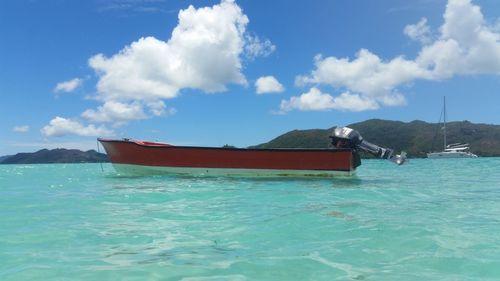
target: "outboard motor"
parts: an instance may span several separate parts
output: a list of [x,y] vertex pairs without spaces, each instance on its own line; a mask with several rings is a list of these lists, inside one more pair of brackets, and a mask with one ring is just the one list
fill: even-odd
[[379,158],[383,159],[387,159],[401,166],[406,160],[406,154],[407,153],[403,152],[399,155],[394,155],[394,151],[391,149],[381,147],[366,141],[362,137],[359,132],[350,128],[346,127],[339,127],[335,128],[333,133],[330,137],[332,140],[332,146],[339,148],[348,148],[352,149],[356,152],[357,149],[361,149]]

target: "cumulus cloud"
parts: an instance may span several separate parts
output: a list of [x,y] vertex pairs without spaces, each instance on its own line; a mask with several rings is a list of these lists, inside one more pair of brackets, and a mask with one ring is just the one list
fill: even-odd
[[257,36],[246,35],[245,38],[245,53],[248,58],[253,59],[257,57],[266,57],[273,53],[275,51],[276,47],[276,46],[272,44],[270,40],[267,39],[263,41]]
[[106,123],[114,123],[114,126],[118,126],[123,125],[129,121],[147,119],[149,115],[144,112],[144,107],[148,108],[150,115],[155,116],[169,116],[175,114],[176,112],[175,108],[167,108],[164,102],[160,100],[154,101],[143,104],[139,102],[124,103],[115,101],[108,101],[96,109],[88,109],[80,115],[91,122]]
[[159,101],[153,101],[146,104],[148,108],[150,113],[154,116],[170,116],[175,114],[176,113],[176,109],[171,107],[167,108],[165,104],[162,100],[157,100]]
[[51,120],[49,124],[41,129],[41,133],[45,136],[50,137],[60,137],[69,134],[73,134],[81,136],[94,136],[92,137],[101,136],[109,136],[114,135],[114,132],[105,128],[104,126],[97,127],[92,124],[86,126],[75,120],[72,120],[60,117],[56,117]]
[[93,122],[119,122],[117,123],[126,122],[132,120],[138,120],[147,118],[146,114],[143,112],[143,108],[141,104],[137,103],[129,103],[131,104],[117,102],[113,101],[109,101],[98,107],[97,110],[89,109],[83,112],[81,116]]
[[427,25],[427,18],[423,18],[416,24],[407,25],[404,29],[404,32],[407,36],[413,40],[421,42],[422,44],[426,44],[430,42],[431,40],[431,36],[430,38],[431,31],[430,26]]
[[361,49],[353,61],[346,58],[339,59],[334,57],[330,57],[324,58],[316,55],[315,62],[316,69],[312,71],[311,76],[300,76],[295,80],[299,84],[327,84],[337,88],[344,88],[374,102],[380,102],[386,105],[401,105],[405,103],[405,98],[394,89],[399,85],[411,81],[418,77],[425,77],[428,73],[419,67],[418,63],[399,57],[395,58],[389,61],[383,61],[376,55],[365,49]]
[[[335,89],[342,89],[353,94],[345,98],[354,100],[358,97],[373,104],[388,106],[397,106],[407,104],[399,88],[417,80],[427,80],[436,81],[446,79],[458,75],[491,74],[500,76],[500,34],[495,27],[487,25],[479,7],[472,4],[470,0],[449,0],[443,17],[445,21],[439,29],[439,35],[433,41],[429,38],[431,33],[424,18],[416,24],[407,26],[404,32],[411,38],[420,41],[423,45],[416,58],[412,60],[401,55],[389,60],[384,60],[366,49],[361,49],[354,59],[344,58],[315,56],[315,68],[307,75],[297,76],[296,81],[297,85],[320,84],[330,85]],[[371,105],[368,109],[374,109]]]
[[279,113],[285,113],[292,110],[309,111],[322,111],[334,109],[345,111],[360,111],[374,109],[378,108],[378,104],[369,99],[364,98],[356,94],[352,94],[348,92],[342,93],[339,97],[334,97],[327,93],[322,93],[318,88],[312,87],[308,92],[296,97],[292,97],[288,100],[281,100],[280,109]]
[[106,101],[112,100],[131,101],[155,101],[177,97],[182,88],[193,88],[208,92],[216,92],[225,91],[227,83],[246,85],[247,81],[241,72],[242,66],[239,55],[243,52],[245,30],[248,20],[238,5],[231,1],[224,1],[215,6],[196,9],[192,6],[180,11],[178,16],[179,21],[168,41],[164,41],[151,37],[142,38],[134,42],[116,54],[108,58],[101,54],[92,57],[89,61],[90,67],[95,70],[99,77],[97,86],[99,98]]
[[470,0],[449,0],[444,16],[444,24],[440,27],[441,37],[432,44],[423,48],[416,60],[422,67],[428,69],[431,73],[433,79],[441,79],[448,78],[454,75],[491,74],[500,75],[500,33],[493,27],[487,25],[481,12],[480,7],[472,4]]
[[27,125],[24,125],[20,126],[15,126],[12,130],[14,131],[12,132],[24,133],[28,132],[30,129],[31,128]]
[[72,92],[83,84],[83,80],[79,78],[75,78],[70,80],[58,83],[54,89],[53,91],[56,93],[63,92]]
[[175,109],[167,109],[163,100],[177,97],[182,89],[196,89],[209,93],[226,91],[226,84],[248,85],[242,71],[241,55],[246,54],[251,57],[269,55],[276,47],[268,40],[262,41],[256,36],[251,36],[246,33],[246,27],[249,21],[238,5],[231,0],[224,0],[218,5],[196,9],[192,5],[178,13],[178,24],[174,29],[169,40],[165,41],[152,37],[141,38],[110,57],[98,53],[89,59],[89,66],[98,74],[97,99],[104,103],[96,109],[88,109],[81,115],[89,120],[96,122],[123,122],[148,118],[152,116],[169,115],[175,113]]
[[110,123],[116,127],[134,120],[140,120],[157,116],[168,116],[176,113],[175,108],[167,107],[164,100],[177,97],[183,89],[195,89],[208,93],[225,92],[228,84],[247,85],[247,81],[242,72],[243,67],[241,57],[268,56],[276,47],[268,40],[261,40],[257,36],[247,35],[246,28],[249,20],[240,7],[232,0],[222,0],[219,4],[209,7],[196,8],[192,6],[178,12],[178,24],[173,30],[169,39],[165,41],[152,37],[143,37],[129,44],[117,53],[110,56],[97,54],[89,58],[88,65],[98,76],[96,100],[103,103],[96,108],[86,110],[80,115],[89,122]]
[[279,93],[284,91],[284,88],[282,84],[273,76],[265,76],[258,78],[255,84],[257,94],[274,93]]

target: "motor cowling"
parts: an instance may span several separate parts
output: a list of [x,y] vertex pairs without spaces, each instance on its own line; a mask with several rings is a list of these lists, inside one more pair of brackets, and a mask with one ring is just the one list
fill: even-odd
[[359,132],[350,128],[346,127],[338,127],[336,128],[335,128],[331,136],[330,136],[332,143],[333,146],[337,148],[347,148],[356,149],[360,145],[363,140],[363,139]]
[[373,155],[378,158],[385,159],[389,160],[399,165],[403,164],[406,160],[406,154],[407,153],[403,152],[399,155],[394,155],[394,150],[388,148],[384,148],[377,145],[371,143],[363,139],[359,132],[353,129],[346,127],[336,127],[331,136],[332,145],[337,148],[348,148],[353,149],[355,154],[357,149],[360,149],[369,153]]

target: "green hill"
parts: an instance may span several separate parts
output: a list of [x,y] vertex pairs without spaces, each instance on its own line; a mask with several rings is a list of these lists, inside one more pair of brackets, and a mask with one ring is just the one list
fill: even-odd
[[330,141],[329,137],[331,133],[332,129],[312,129],[308,130],[294,130],[286,133],[266,143],[261,144],[254,146],[249,147],[251,148],[324,148],[329,146]]
[[107,162],[108,160],[106,154],[99,153],[94,150],[90,150],[85,152],[80,150],[74,149],[55,149],[51,150],[43,149],[33,153],[18,153],[12,156],[4,158],[0,163],[1,164],[27,164],[50,163],[87,163]]
[[[443,138],[440,124],[433,123],[428,123],[421,121],[413,121],[408,123],[397,121],[392,121],[376,119],[372,119],[363,122],[346,125],[359,131],[365,140],[376,144],[382,146],[395,149],[398,152],[402,150],[406,151],[409,157],[425,157],[427,152],[443,150]],[[447,137],[448,143],[469,143],[471,147],[471,152],[481,156],[500,156],[500,125],[474,124],[467,121],[451,122],[447,123]],[[266,143],[254,146],[254,148],[325,148],[329,147],[329,136],[334,128],[327,129],[299,130],[290,131]]]

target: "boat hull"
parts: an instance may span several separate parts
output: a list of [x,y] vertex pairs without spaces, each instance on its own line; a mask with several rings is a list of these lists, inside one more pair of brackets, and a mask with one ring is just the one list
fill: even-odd
[[113,164],[113,166],[119,174],[138,176],[161,175],[176,175],[183,176],[218,177],[222,176],[237,177],[260,177],[264,178],[269,177],[319,177],[348,177],[353,175],[355,171],[303,170],[292,170],[270,169],[239,169],[217,168],[201,168],[179,167],[149,166],[141,165],[119,164]]
[[427,156],[428,158],[433,159],[452,158],[477,158],[477,155],[473,154],[469,152],[437,152],[433,153],[428,153]]
[[210,176],[296,176],[329,177],[345,175],[352,175],[356,167],[355,155],[351,149],[248,149],[180,146],[173,146],[165,144],[124,140],[113,140],[99,139],[116,170],[121,173],[136,175],[171,174]]

